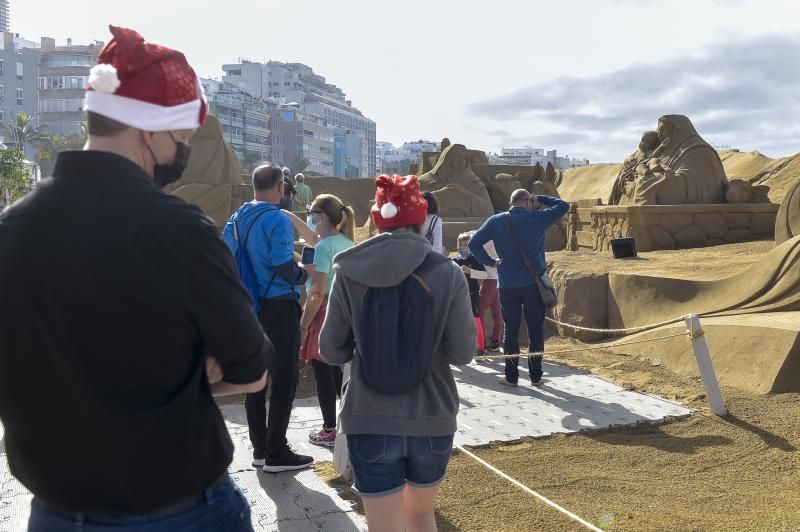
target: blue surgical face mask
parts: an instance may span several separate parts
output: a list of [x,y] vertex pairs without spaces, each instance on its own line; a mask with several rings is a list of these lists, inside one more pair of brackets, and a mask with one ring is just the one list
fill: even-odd
[[469,255],[469,252],[467,248],[458,248],[457,251],[460,257],[465,258]]

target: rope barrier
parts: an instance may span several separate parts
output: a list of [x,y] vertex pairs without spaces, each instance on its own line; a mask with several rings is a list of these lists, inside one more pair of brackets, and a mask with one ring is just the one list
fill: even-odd
[[552,501],[498,469],[469,451],[459,444],[456,448],[467,455],[499,476],[505,479],[526,492],[532,495],[545,504],[553,508],[569,518],[577,522],[593,532],[602,532],[602,530],[573,513]]
[[599,349],[619,347],[646,343],[678,337],[685,337],[688,333],[690,337],[693,333],[689,331],[686,332],[676,333],[659,337],[625,342],[598,344],[580,348],[551,351],[546,351],[523,354],[483,355],[474,357],[473,360],[482,360],[503,359],[523,357],[534,357],[547,355],[564,354],[594,350]]
[[618,329],[608,329],[584,327],[562,322],[546,316],[545,320],[554,324],[567,328],[578,331],[601,333],[610,336],[624,336],[638,332],[641,332],[684,321],[687,316],[683,316],[657,323],[642,326]]

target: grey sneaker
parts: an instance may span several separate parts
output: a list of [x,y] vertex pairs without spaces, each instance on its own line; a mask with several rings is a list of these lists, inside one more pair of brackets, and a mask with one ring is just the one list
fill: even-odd
[[499,380],[499,383],[502,385],[510,387],[518,387],[518,383],[513,383],[506,380],[508,379],[505,378],[503,378]]

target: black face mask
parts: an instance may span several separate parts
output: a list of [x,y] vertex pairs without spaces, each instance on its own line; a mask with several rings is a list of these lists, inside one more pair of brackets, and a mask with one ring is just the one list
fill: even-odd
[[159,188],[163,188],[168,185],[180,179],[188,164],[191,151],[191,146],[185,142],[177,142],[171,132],[167,133],[176,145],[176,153],[174,162],[170,164],[159,164],[151,148],[147,146],[156,163],[154,166],[154,182]]

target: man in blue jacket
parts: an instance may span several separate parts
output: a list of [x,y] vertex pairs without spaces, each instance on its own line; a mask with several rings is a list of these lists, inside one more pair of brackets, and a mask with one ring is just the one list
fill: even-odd
[[300,344],[300,324],[301,308],[299,304],[300,286],[306,282],[309,274],[296,263],[294,256],[294,233],[290,220],[280,212],[279,205],[284,195],[285,183],[281,167],[270,163],[265,163],[253,171],[254,200],[243,205],[229,220],[223,232],[224,239],[235,255],[241,241],[246,247],[256,276],[260,301],[259,320],[265,332],[275,346],[275,358],[269,372],[271,388],[268,423],[265,403],[266,387],[258,392],[247,394],[245,403],[250,437],[253,447],[253,466],[262,466],[265,472],[278,472],[305,468],[313,463],[312,457],[295,454],[288,445],[286,435],[298,379],[298,356]]
[[[527,325],[529,337],[529,352],[541,352],[544,348],[544,333],[543,329],[545,310],[535,280],[525,264],[521,251],[530,259],[537,274],[541,276],[546,273],[545,252],[545,235],[548,228],[559,221],[569,211],[569,204],[559,199],[547,196],[532,197],[528,191],[520,189],[512,193],[509,211],[489,218],[470,240],[469,247],[473,255],[484,265],[498,268],[498,279],[499,295],[505,327],[503,346],[504,354],[520,354],[519,333],[523,311]],[[518,366],[519,357],[506,359],[505,377],[500,383],[516,387],[519,375]],[[535,385],[541,383],[542,371],[542,356],[528,357],[531,382]],[[499,259],[497,261],[490,257],[483,246],[493,240]],[[522,249],[518,248],[514,233]]]

